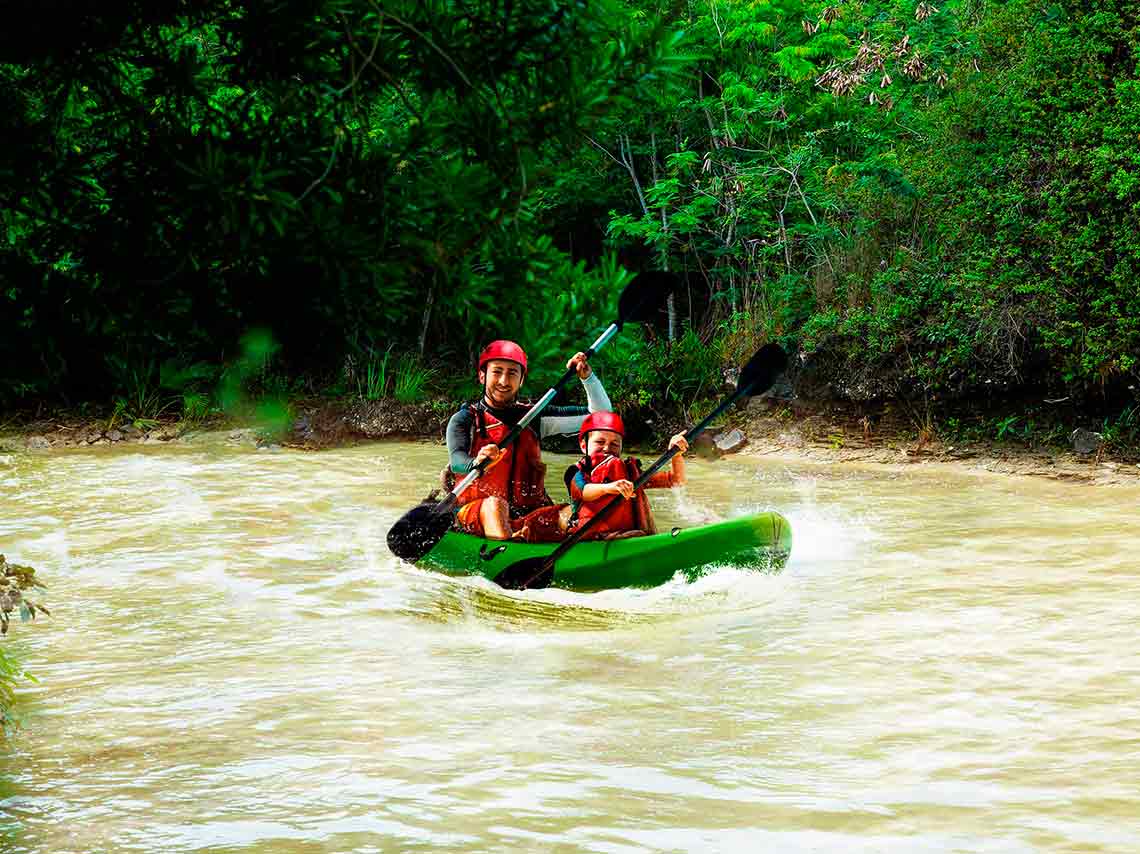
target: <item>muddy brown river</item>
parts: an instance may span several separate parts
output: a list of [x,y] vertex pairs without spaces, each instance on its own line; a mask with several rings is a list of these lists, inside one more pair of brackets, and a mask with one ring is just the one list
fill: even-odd
[[780,576],[723,568],[694,583],[586,594],[554,590],[507,594],[482,579],[449,579],[394,562],[383,545],[387,527],[428,490],[445,456],[438,446],[395,442],[313,454],[229,446],[223,436],[178,447],[136,447],[0,456],[0,553],[38,568],[53,617],[17,625],[3,642],[40,680],[21,689],[22,730],[0,751],[0,850],[8,854],[118,852],[684,852],[1138,852],[1140,844],[1140,489],[1076,485],[934,468],[830,467],[755,456],[694,463],[686,490],[652,495],[661,524],[689,525],[773,507],[792,520],[793,558]]

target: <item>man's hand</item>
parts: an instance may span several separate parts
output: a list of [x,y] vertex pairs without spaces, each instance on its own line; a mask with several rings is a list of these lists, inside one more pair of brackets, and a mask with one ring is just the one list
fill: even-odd
[[684,433],[679,433],[670,438],[668,447],[671,449],[674,448],[678,448],[681,455],[687,452],[689,448],[689,444]]
[[482,447],[474,458],[474,466],[478,466],[483,460],[489,460],[490,465],[496,463],[502,454],[502,452],[496,444],[489,444]]
[[619,494],[626,498],[631,498],[634,493],[634,486],[632,482],[626,479],[623,479],[606,484],[609,493],[615,495]]
[[574,367],[580,380],[585,380],[591,375],[592,369],[588,363],[585,352],[578,352],[567,362],[567,368]]

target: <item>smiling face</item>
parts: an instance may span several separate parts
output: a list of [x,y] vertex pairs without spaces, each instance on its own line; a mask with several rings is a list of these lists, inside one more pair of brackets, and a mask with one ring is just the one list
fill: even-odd
[[580,438],[580,447],[586,455],[591,457],[602,454],[620,457],[623,442],[621,434],[608,430],[591,430],[586,437]]
[[514,361],[495,359],[486,362],[485,369],[478,372],[479,381],[483,384],[486,400],[492,407],[501,408],[514,403],[523,380],[522,366]]

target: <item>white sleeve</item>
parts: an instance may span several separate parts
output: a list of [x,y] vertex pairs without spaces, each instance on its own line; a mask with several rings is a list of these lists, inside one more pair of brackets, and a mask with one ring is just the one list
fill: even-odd
[[601,411],[612,411],[612,405],[607,393],[596,372],[591,372],[590,376],[581,381],[587,397],[587,407],[590,412]]
[[[576,435],[586,415],[573,415],[571,416],[545,416],[540,421],[540,439],[553,435]],[[611,411],[612,404],[596,372],[592,372],[582,383],[587,399],[587,407],[590,412],[601,411]]]

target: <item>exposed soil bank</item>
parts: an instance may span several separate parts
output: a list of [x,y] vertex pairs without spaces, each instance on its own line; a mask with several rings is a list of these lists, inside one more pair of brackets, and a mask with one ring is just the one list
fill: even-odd
[[748,438],[747,452],[839,464],[856,462],[897,466],[933,463],[952,465],[959,468],[1097,484],[1125,483],[1135,485],[1140,479],[1140,463],[1132,453],[1114,453],[1103,447],[1086,454],[1058,445],[1036,446],[1021,442],[1004,442],[981,438],[944,438],[917,430],[906,416],[892,416],[888,411],[873,419],[858,409],[842,405],[787,406],[758,400],[743,412],[739,424]]
[[[712,429],[697,443],[696,452],[709,458],[737,452],[839,464],[856,462],[896,466],[935,463],[991,472],[1099,484],[1140,482],[1140,457],[1101,446],[1086,454],[1061,445],[1035,446],[1024,442],[942,436],[916,426],[914,418],[884,405],[873,411],[849,404],[761,399],[735,410],[722,426]],[[418,439],[442,443],[445,425],[458,404],[445,400],[409,405],[390,400],[359,402],[310,399],[293,401],[291,423],[285,431],[271,431],[249,419],[217,417],[198,424],[167,422],[141,429],[132,425],[108,426],[107,420],[62,412],[49,418],[10,418],[0,432],[0,452],[48,452],[58,449],[127,443],[155,444],[192,441],[203,433],[226,432],[230,442],[268,447],[283,446],[315,450],[380,439]],[[662,437],[686,426],[679,417],[663,418],[648,428]],[[640,443],[640,452],[648,458],[665,445],[663,439],[650,437]],[[556,450],[574,451],[572,440]]]

